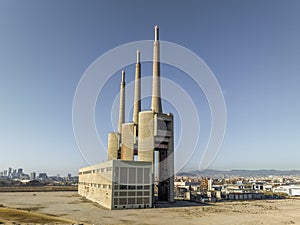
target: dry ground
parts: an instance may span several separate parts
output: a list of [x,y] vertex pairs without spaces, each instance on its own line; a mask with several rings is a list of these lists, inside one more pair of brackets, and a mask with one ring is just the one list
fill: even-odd
[[75,222],[70,220],[69,220],[61,218],[58,218],[54,216],[46,215],[32,212],[25,210],[12,209],[8,208],[1,207],[0,210],[0,224],[20,224],[18,223],[27,224],[72,224]]
[[[262,224],[266,225],[270,224],[275,225],[300,224],[300,199],[270,200],[247,201],[235,202],[223,202],[205,205],[191,204],[186,205],[184,202],[178,202],[172,207],[145,209],[135,210],[137,209],[123,210],[107,210],[96,204],[90,202],[83,199],[74,192],[48,192],[26,193],[0,193],[0,204],[11,208],[22,209],[28,212],[41,213],[49,215],[54,215],[57,217],[51,219],[63,218],[87,224],[149,224],[167,224],[176,225],[187,224],[191,225],[195,224],[212,225],[216,225],[220,224],[225,225],[257,225]],[[5,216],[0,210],[0,221],[8,220]],[[39,222],[43,224],[63,224],[63,222]],[[30,224],[30,219],[29,221],[14,220],[22,224]],[[32,224],[36,224],[37,222],[31,222]]]

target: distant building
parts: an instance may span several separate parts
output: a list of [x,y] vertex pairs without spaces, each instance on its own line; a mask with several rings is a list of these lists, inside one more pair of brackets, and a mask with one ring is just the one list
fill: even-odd
[[23,169],[21,168],[19,168],[17,172],[17,174],[21,175],[22,173],[23,175]]
[[48,176],[47,173],[39,173],[38,178],[40,180],[44,181],[48,180]]
[[30,175],[30,180],[36,180],[36,173],[34,172],[33,171]]
[[26,183],[28,184],[25,185],[30,186],[43,186],[44,184],[39,181],[34,179],[35,180],[32,180]]
[[264,198],[264,194],[260,192],[247,192],[245,193],[230,193],[227,195],[227,199],[230,200],[241,200],[258,199],[262,199]]
[[12,173],[12,168],[9,167],[8,172],[8,176],[11,177]]
[[274,188],[273,191],[275,193],[284,193],[290,196],[300,196],[300,185],[286,185],[284,186],[279,186]]

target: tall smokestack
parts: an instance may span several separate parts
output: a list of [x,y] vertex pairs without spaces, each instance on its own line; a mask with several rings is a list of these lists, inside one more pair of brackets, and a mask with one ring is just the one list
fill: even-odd
[[162,113],[161,95],[160,82],[160,55],[159,36],[159,30],[158,26],[155,26],[155,37],[154,41],[153,58],[153,74],[152,99],[152,103],[151,107],[152,111],[156,112],[157,113]]
[[122,78],[120,86],[120,102],[119,115],[118,132],[120,135],[122,131],[122,124],[124,123],[125,119],[125,72],[126,71],[122,70]]
[[135,81],[135,86],[134,103],[133,119],[133,123],[136,124],[138,124],[138,119],[139,113],[141,110],[141,79],[140,81],[141,75],[141,71],[140,56],[140,52],[141,51],[137,50],[137,60],[136,64]]

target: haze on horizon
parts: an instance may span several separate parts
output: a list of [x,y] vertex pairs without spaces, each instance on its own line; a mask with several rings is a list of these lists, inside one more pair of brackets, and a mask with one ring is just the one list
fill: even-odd
[[[300,111],[299,101],[300,95],[300,36],[299,21],[300,1],[263,0],[245,1],[232,0],[224,1],[188,1],[183,3],[171,1],[60,1],[17,1],[1,0],[0,5],[0,99],[1,106],[0,129],[0,172],[9,167],[23,168],[27,174],[33,171],[64,175],[68,173],[77,174],[79,167],[87,166],[76,145],[72,127],[72,105],[75,91],[79,81],[85,71],[94,60],[109,50],[125,43],[141,40],[153,40],[153,28],[157,23],[160,28],[160,40],[177,43],[191,50],[204,60],[214,73],[223,91],[227,110],[227,127],[224,142],[217,157],[210,168],[228,170],[237,168],[246,169],[299,169]],[[200,143],[184,170],[196,170],[209,136],[210,122],[210,110],[204,94],[182,71],[167,65],[162,65],[162,77],[172,80],[180,85],[192,98],[198,110],[201,126]],[[112,75],[99,97],[96,107],[96,123],[101,143],[107,147],[107,133],[113,130],[110,110],[119,90],[120,72]],[[176,129],[180,130],[180,115],[176,114],[176,106],[163,102],[164,112],[175,112],[178,123]],[[134,64],[126,67],[126,84],[134,80]],[[142,63],[142,76],[150,76],[152,63]],[[150,108],[150,99],[144,99],[142,109]],[[127,109],[129,113],[125,121],[131,120],[131,111]],[[99,162],[105,160],[106,156],[99,156]]]

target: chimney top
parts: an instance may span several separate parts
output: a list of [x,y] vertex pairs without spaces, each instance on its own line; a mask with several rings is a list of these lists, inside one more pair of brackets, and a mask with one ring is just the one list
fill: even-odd
[[159,39],[159,27],[157,25],[153,28],[155,28],[155,41],[158,41]]

